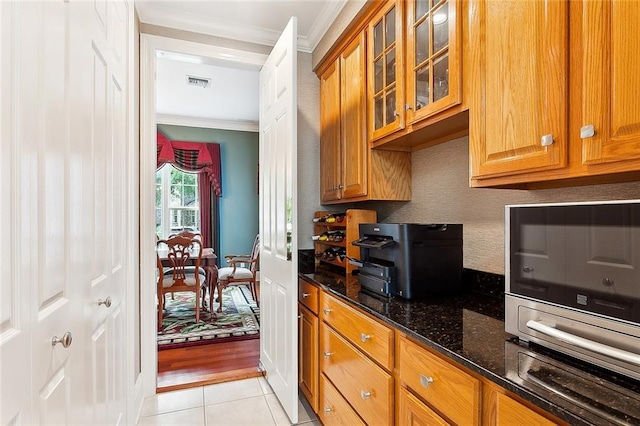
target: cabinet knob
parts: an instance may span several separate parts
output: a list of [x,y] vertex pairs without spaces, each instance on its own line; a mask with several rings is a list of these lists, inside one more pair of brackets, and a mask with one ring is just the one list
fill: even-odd
[[405,106],[405,110],[407,110],[407,111],[412,109],[412,106],[411,105],[407,103]]
[[334,412],[333,408],[329,407],[325,407],[324,410],[325,414],[326,412],[327,414],[332,412],[333,410]]
[[332,310],[333,309],[328,308],[324,308],[323,311],[325,315],[328,315]]
[[553,135],[551,134],[546,134],[548,135],[543,135],[541,138],[541,146],[549,146],[553,144],[554,142]]
[[66,332],[61,338],[54,336],[51,340],[51,344],[52,346],[56,346],[58,344],[62,344],[63,348],[69,348],[72,343],[72,335],[70,332]]
[[371,392],[369,392],[362,390],[361,393],[361,397],[364,401],[372,396]]
[[343,189],[344,187],[344,185],[340,184],[339,184],[337,188],[338,189]]
[[595,130],[594,125],[586,125],[580,128],[580,137],[583,139],[589,138],[594,136],[595,134]]
[[364,343],[371,339],[372,336],[364,333],[361,333],[361,341]]
[[309,297],[310,294],[308,293],[303,292],[302,295],[303,298],[305,298]]
[[523,272],[528,273],[533,272],[534,268],[529,266],[525,266],[524,268],[523,266]]
[[435,380],[431,377],[428,377],[422,374],[420,376],[420,384],[425,388],[429,387],[434,381]]
[[325,359],[326,359],[330,358],[333,354],[332,352],[324,352],[323,355]]

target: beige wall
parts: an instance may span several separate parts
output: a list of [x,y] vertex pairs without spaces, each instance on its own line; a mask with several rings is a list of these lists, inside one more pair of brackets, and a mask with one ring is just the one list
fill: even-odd
[[320,205],[320,166],[319,161],[320,149],[319,80],[311,70],[312,54],[298,52],[298,113],[297,117],[298,121],[298,151],[297,155],[298,161],[298,248],[303,249],[313,248],[311,237],[313,231],[312,220],[315,211],[323,209]]
[[469,172],[468,137],[459,139],[412,153],[413,176],[412,181],[413,198],[411,202],[381,203],[367,203],[377,210],[380,222],[462,223],[464,232],[464,267],[500,274],[504,274],[504,206],[510,204],[629,199],[640,199],[640,182],[541,190],[470,189],[468,180]]

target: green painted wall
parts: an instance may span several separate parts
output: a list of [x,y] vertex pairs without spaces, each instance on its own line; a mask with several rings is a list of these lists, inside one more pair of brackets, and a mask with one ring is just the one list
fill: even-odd
[[[222,195],[220,202],[220,248],[219,259],[226,254],[246,254],[250,253],[255,236],[259,231],[258,216],[259,203],[257,191],[257,167],[259,159],[259,133],[253,132],[233,131],[165,125],[158,125],[158,129],[171,139],[196,142],[213,142],[221,144]],[[220,259],[218,265],[227,266]]]

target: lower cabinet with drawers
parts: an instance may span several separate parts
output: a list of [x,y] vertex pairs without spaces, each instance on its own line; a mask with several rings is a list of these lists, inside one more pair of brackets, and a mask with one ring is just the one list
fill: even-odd
[[463,425],[545,425],[565,424],[542,410],[526,402],[485,378],[460,366],[444,356],[341,299],[302,279],[299,286],[300,326],[300,387],[324,425]]

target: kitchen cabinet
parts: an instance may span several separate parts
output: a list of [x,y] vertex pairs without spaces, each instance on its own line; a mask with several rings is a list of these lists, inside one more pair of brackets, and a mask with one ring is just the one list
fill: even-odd
[[516,424],[520,426],[549,426],[563,424],[563,422],[552,420],[519,402],[507,395],[500,389],[487,386],[483,397],[484,405],[483,424],[489,426],[510,426]]
[[314,411],[318,413],[319,395],[319,369],[318,365],[319,331],[318,309],[319,303],[319,291],[318,287],[302,279],[299,279],[298,295],[299,305],[299,346],[298,353],[299,357],[298,370],[299,386]]
[[638,179],[633,173],[640,170],[640,106],[637,101],[640,90],[640,54],[632,29],[640,26],[640,6],[635,2],[622,1],[594,2],[589,1],[561,2],[552,1],[524,2],[503,0],[490,2],[471,0],[469,9],[475,12],[471,28],[470,166],[472,186],[548,187],[576,183],[601,183]]
[[425,401],[454,424],[475,425],[480,424],[480,394],[481,384],[479,380],[459,369],[449,362],[442,359],[424,348],[402,336],[399,340],[398,353],[398,375],[400,382]]
[[[330,382],[362,419],[368,424],[394,424],[394,380],[388,367],[393,367],[393,330],[323,291],[320,296],[320,344],[321,358],[320,362],[321,376]],[[325,398],[321,393],[320,400]]]
[[406,389],[401,387],[398,393],[398,415],[397,424],[401,425],[414,426],[430,425],[439,426],[446,426],[451,425],[443,419],[436,413],[428,407]]
[[374,140],[387,135],[404,127],[404,79],[403,54],[404,50],[403,39],[403,1],[389,1],[371,20],[368,26],[369,41],[368,54],[368,102],[370,134],[369,139]]
[[365,34],[363,30],[343,49],[335,60],[320,73],[321,123],[320,159],[321,169],[321,203],[329,204],[369,200],[409,200],[411,196],[411,171],[410,154],[405,152],[372,152],[367,143],[366,123],[365,58]]
[[346,425],[355,426],[364,426],[366,425],[340,393],[324,375],[320,375],[320,392],[321,398],[320,405],[320,409],[318,413],[319,418],[324,426],[342,426]]
[[463,42],[462,23],[462,0],[414,0],[410,1],[389,1],[369,20],[367,61],[368,71],[368,112],[369,140],[373,147],[389,150],[413,150],[466,134],[468,126],[467,106],[462,104],[462,85],[463,79],[462,46]]

